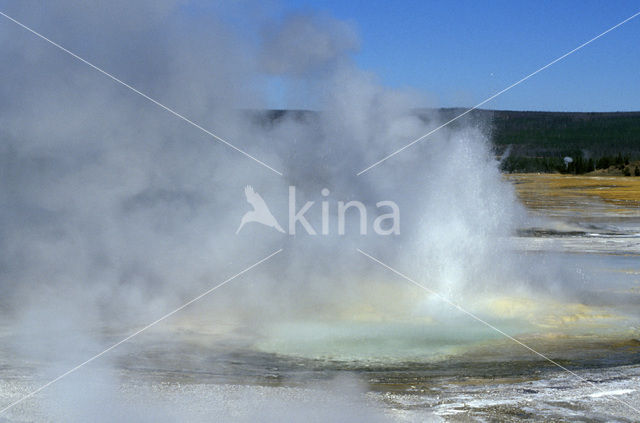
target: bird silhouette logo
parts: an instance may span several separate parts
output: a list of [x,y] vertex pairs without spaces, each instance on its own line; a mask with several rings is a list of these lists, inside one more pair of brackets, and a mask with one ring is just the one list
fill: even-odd
[[280,232],[286,233],[278,223],[273,215],[270,211],[262,197],[254,190],[252,186],[246,186],[244,190],[247,202],[253,207],[253,210],[244,214],[242,218],[239,226],[236,232],[237,235],[246,223],[256,222],[274,228]]

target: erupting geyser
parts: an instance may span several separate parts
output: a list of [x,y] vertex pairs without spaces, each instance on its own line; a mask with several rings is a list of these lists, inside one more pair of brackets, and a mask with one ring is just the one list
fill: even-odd
[[[323,16],[296,14],[265,21],[263,13],[236,13],[235,5],[221,4],[199,18],[179,1],[122,1],[92,8],[71,1],[43,2],[37,15],[29,2],[17,2],[7,10],[82,57],[87,57],[132,86],[234,144],[235,150],[144,98],[16,26],[3,26],[0,96],[1,135],[0,156],[0,304],[3,355],[16,362],[0,368],[27,370],[36,380],[50,380],[235,274],[221,289],[101,357],[98,365],[73,374],[36,408],[56,420],[118,420],[122,415],[149,417],[119,397],[119,378],[157,382],[157,375],[216,386],[216,398],[239,391],[236,385],[255,381],[266,384],[326,358],[341,371],[343,363],[425,363],[478,351],[505,338],[429,292],[435,292],[513,335],[550,338],[610,330],[612,321],[629,322],[590,302],[593,292],[581,289],[592,281],[552,257],[527,255],[515,250],[511,237],[528,221],[511,184],[504,180],[489,141],[490,123],[468,115],[362,174],[358,172],[437,127],[444,121],[437,110],[419,108],[426,103],[420,93],[387,89],[370,73],[359,69],[351,58],[360,41],[351,25]],[[274,86],[282,96],[317,111],[268,112]],[[250,273],[243,271],[260,257],[282,248],[282,252]],[[7,402],[38,383],[0,390]],[[152,402],[152,419],[165,417],[166,405]],[[399,272],[430,288],[425,291],[398,276]],[[358,248],[388,264],[386,269],[358,252]],[[120,405],[105,413],[103,395]],[[221,401],[226,416],[234,416],[232,406]],[[249,35],[235,30],[239,27],[259,29]],[[353,409],[345,406],[344,416],[361,415]],[[289,400],[284,408],[300,412]],[[343,391],[360,393],[361,386]],[[10,374],[11,383],[23,376]],[[227,23],[240,18],[242,26]]]

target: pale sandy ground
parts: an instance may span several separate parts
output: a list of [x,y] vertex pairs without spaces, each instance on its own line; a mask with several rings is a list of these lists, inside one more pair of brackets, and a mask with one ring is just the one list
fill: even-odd
[[[474,421],[609,421],[632,422],[640,418],[617,399],[636,406],[640,403],[640,366],[625,366],[595,371],[578,371],[580,376],[596,383],[597,389],[585,383],[577,383],[573,376],[560,372],[538,380],[501,379],[493,381],[471,378],[463,383],[453,381],[426,389],[414,388],[402,393],[388,392],[374,392],[360,393],[341,386],[328,390],[321,386],[313,388],[252,386],[248,385],[182,383],[169,380],[158,382],[147,381],[134,374],[121,374],[123,381],[114,391],[112,386],[106,387],[95,381],[87,383],[83,391],[63,400],[56,391],[43,392],[36,398],[19,405],[0,419],[7,422],[110,421],[189,421],[197,422],[218,421],[302,421],[309,422],[340,421],[344,422],[387,421],[400,422],[445,421],[457,422]],[[0,398],[4,404],[38,385],[32,381],[3,379],[0,383]]]

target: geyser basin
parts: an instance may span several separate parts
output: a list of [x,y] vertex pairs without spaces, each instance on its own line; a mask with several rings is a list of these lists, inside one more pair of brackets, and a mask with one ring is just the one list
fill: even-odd
[[478,342],[499,338],[498,334],[485,327],[481,328],[467,326],[449,327],[432,324],[406,323],[354,322],[341,321],[329,322],[319,322],[308,321],[281,323],[270,327],[264,338],[256,343],[256,348],[262,351],[286,355],[316,359],[323,359],[343,361],[368,361],[389,363],[407,361],[430,361],[461,352]]
[[[337,308],[333,317],[320,317],[311,310],[296,317],[265,323],[254,346],[259,351],[293,357],[351,362],[355,361],[383,363],[418,362],[434,362],[460,357],[473,361],[519,359],[539,362],[539,357],[509,339],[440,300],[398,280],[391,280],[365,293],[361,302]],[[636,257],[605,254],[591,254],[587,257],[581,254],[552,252],[547,255],[536,253],[529,260],[551,262],[559,268],[577,269],[592,277],[582,277],[578,292],[548,288],[545,292],[521,292],[519,296],[495,293],[476,294],[461,305],[482,319],[522,341],[537,347],[543,353],[552,352],[556,358],[578,359],[582,351],[585,358],[629,347],[627,359],[637,353],[637,337],[640,319],[636,305],[639,295],[637,273],[628,270],[635,264]],[[383,300],[375,292],[384,292]],[[510,287],[504,286],[503,291],[508,292]]]
[[[537,360],[541,359],[492,329],[477,322],[453,316],[450,321],[412,322],[318,321],[300,321],[275,323],[267,327],[253,347],[260,351],[285,356],[333,361],[383,363],[389,364],[405,362],[433,362],[463,356],[471,360],[502,359]],[[491,302],[496,308],[496,314],[482,316],[505,332],[528,344],[537,345],[543,351],[553,350],[556,356],[569,358],[576,353],[576,349],[607,349],[609,344],[623,344],[627,341],[634,346],[632,325],[637,325],[637,320],[608,313],[599,308],[576,304],[566,304],[563,311],[532,307],[524,300],[513,301],[503,298]],[[526,319],[537,313],[536,321]]]

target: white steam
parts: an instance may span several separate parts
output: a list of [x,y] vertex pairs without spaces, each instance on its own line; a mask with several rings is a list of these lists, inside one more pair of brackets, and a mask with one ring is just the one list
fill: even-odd
[[[463,301],[467,293],[518,282],[515,258],[506,251],[503,240],[513,232],[521,213],[510,186],[503,182],[486,137],[474,122],[439,132],[359,177],[354,174],[441,123],[436,112],[415,113],[424,100],[419,94],[386,89],[370,74],[357,68],[349,56],[360,44],[352,26],[327,17],[297,15],[271,21],[243,13],[242,25],[237,25],[238,5],[225,3],[203,13],[191,3],[175,1],[113,2],[94,8],[72,1],[22,1],[8,4],[6,12],[286,174],[281,178],[18,27],[5,22],[0,27],[2,50],[0,96],[0,205],[0,310],[13,335],[12,352],[36,364],[44,379],[60,373],[281,247],[284,252],[175,318],[174,325],[199,320],[212,327],[250,328],[257,340],[274,333],[274,325],[301,320],[423,321],[434,316],[427,294],[408,289],[405,282],[373,265],[355,251],[359,246],[442,293]],[[296,185],[300,202],[316,201],[308,219],[319,225],[321,188],[330,188],[332,236],[287,236],[262,226],[246,227],[237,237],[234,233],[247,206],[242,191],[251,184],[266,200],[282,225],[286,221],[288,185]],[[347,237],[336,236],[336,201],[364,201],[373,220],[376,201],[393,200],[401,209],[401,236],[394,237],[358,236],[356,214],[350,216]],[[266,80],[279,77],[288,98],[304,96],[319,114],[287,114],[270,120],[251,111],[268,107]],[[87,382],[79,376],[64,385],[65,399],[83,390]],[[100,395],[78,395],[76,420],[89,419],[81,405],[97,401]],[[278,420],[281,410],[266,413]],[[359,411],[346,415],[363,420]]]

